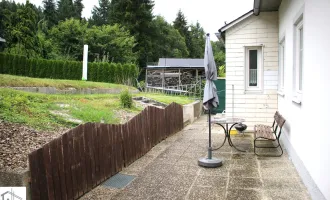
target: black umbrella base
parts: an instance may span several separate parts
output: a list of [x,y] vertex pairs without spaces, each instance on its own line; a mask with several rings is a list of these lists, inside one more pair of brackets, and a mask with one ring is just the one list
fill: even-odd
[[223,160],[221,159],[214,158],[210,159],[206,158],[200,158],[198,161],[198,165],[206,168],[214,168],[222,166],[223,162]]

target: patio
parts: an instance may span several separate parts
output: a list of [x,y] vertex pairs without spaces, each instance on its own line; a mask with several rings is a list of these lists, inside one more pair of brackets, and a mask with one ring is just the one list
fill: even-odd
[[[254,200],[263,199],[311,199],[296,170],[285,152],[282,157],[259,157],[253,154],[253,139],[252,134],[245,134],[245,137],[238,135],[233,137],[233,143],[238,146],[248,150],[248,153],[241,153],[230,147],[227,142],[222,148],[213,152],[213,156],[224,159],[223,167],[211,169],[202,168],[197,165],[197,160],[201,157],[206,157],[207,153],[208,135],[208,125],[206,121],[206,116],[202,116],[200,119],[184,128],[182,131],[168,138],[156,146],[144,156],[119,173],[137,176],[134,180],[123,189],[112,188],[101,185],[85,195],[80,199],[225,199],[229,200],[234,199]],[[223,141],[224,135],[220,128],[216,125],[212,126],[212,140],[215,147]]]

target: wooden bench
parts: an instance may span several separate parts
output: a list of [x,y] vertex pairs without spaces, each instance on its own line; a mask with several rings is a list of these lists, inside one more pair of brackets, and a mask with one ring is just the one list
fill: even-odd
[[[279,141],[284,123],[285,123],[285,119],[281,116],[277,110],[274,116],[274,121],[272,126],[270,126],[259,124],[255,125],[254,130],[254,153],[259,156],[267,156],[265,155],[259,154],[256,152],[256,148],[277,148],[279,147],[281,151],[281,155],[266,155],[269,156],[281,156],[283,153],[283,151]],[[257,146],[256,143],[258,141],[270,141],[274,142],[277,141],[277,145],[273,146]]]

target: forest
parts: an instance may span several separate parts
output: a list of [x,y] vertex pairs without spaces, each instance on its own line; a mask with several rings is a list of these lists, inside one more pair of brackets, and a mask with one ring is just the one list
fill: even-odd
[[[205,33],[202,26],[198,21],[194,24],[188,24],[187,19],[182,11],[178,10],[176,18],[173,22],[166,21],[164,17],[153,14],[154,1],[150,0],[137,1],[133,0],[99,0],[99,5],[93,8],[90,19],[82,18],[82,11],[84,7],[82,0],[43,0],[42,5],[34,5],[27,0],[25,4],[16,3],[13,1],[1,0],[0,5],[0,37],[7,41],[0,44],[0,53],[24,56],[29,59],[38,59],[72,61],[82,61],[83,44],[89,45],[89,53],[88,58],[89,62],[132,63],[143,69],[148,63],[157,62],[160,57],[175,58],[204,58]],[[212,43],[216,63],[218,67],[225,65],[225,48],[221,42],[217,41]]]

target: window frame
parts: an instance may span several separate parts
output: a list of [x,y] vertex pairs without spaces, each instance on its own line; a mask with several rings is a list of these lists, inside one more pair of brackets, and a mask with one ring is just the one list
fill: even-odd
[[285,52],[286,54],[285,47],[285,37],[284,37],[280,40],[279,45],[279,52],[278,50],[279,56],[279,60],[278,77],[278,94],[282,96],[284,96],[285,82],[285,57],[286,59]]
[[[245,61],[244,65],[245,69],[245,92],[248,93],[259,93],[263,91],[263,46],[246,46],[245,49]],[[257,50],[257,86],[249,86],[249,74],[250,76],[249,69],[249,57],[250,59],[249,51],[251,50]]]
[[[294,26],[294,64],[295,62],[294,69],[294,87],[293,102],[300,104],[302,100],[303,88],[302,89],[303,81],[303,71],[304,65],[303,67],[304,51],[304,33],[303,18],[303,14],[301,14],[301,15],[295,23]],[[302,40],[301,37],[301,32],[302,34]],[[301,44],[302,46],[302,52],[301,49]]]

